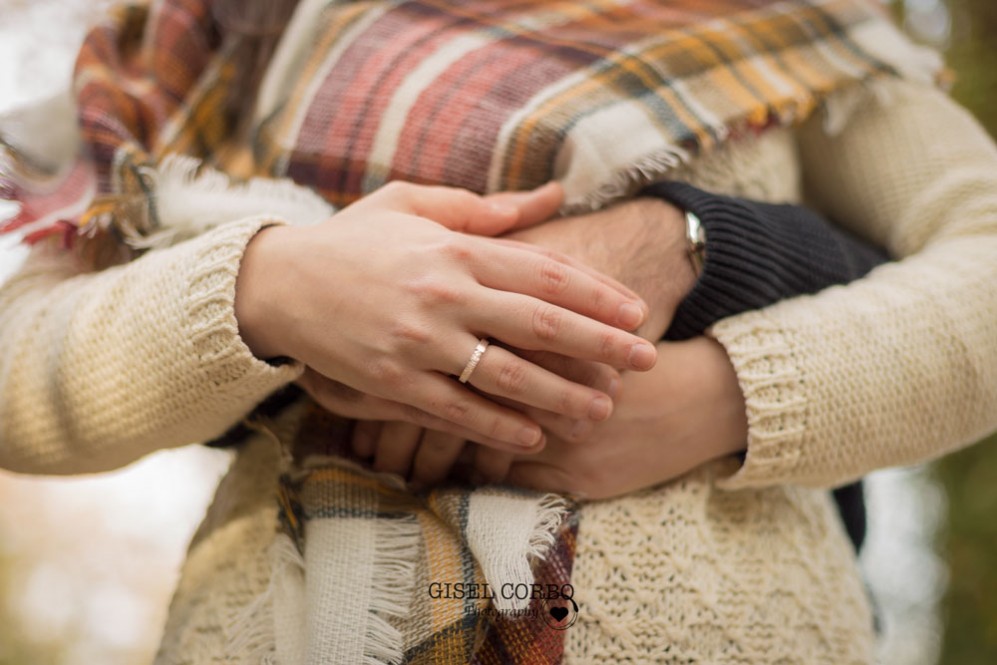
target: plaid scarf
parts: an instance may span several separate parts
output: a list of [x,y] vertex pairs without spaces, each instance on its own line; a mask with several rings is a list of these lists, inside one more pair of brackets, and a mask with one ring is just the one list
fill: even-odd
[[233,176],[289,177],[339,207],[394,179],[463,187],[479,192],[532,188],[554,177],[566,187],[567,210],[597,207],[633,193],[680,162],[736,136],[805,120],[834,91],[888,74],[927,79],[939,69],[932,55],[907,43],[869,0],[637,0],[551,1],[443,0],[385,1],[301,0],[261,89],[248,125],[235,115],[248,103],[242,85],[262,28],[231,19],[232,0],[164,0],[151,18],[145,5],[126,6],[90,32],[79,54],[75,82],[86,165],[46,171],[12,149],[0,150],[0,196],[22,201],[22,212],[0,229],[25,233],[32,241],[56,233],[98,235],[106,231],[133,244],[166,225],[183,225],[159,214],[151,175],[169,154],[188,155]]
[[374,474],[352,456],[346,443],[352,423],[311,404],[297,404],[281,419],[255,418],[253,426],[281,441],[294,441],[290,447],[296,459],[280,482],[281,530],[272,549],[273,573],[269,589],[247,610],[232,618],[232,636],[228,657],[232,662],[465,664],[560,663],[564,633],[575,621],[579,609],[569,582],[578,523],[570,503],[562,497],[502,487],[441,486],[425,494],[412,494],[397,477]]
[[[233,20],[228,0],[162,0],[151,17],[144,6],[125,7],[90,32],[79,55],[75,82],[85,160],[62,169],[44,168],[11,148],[0,154],[0,194],[22,201],[21,213],[4,226],[34,240],[53,235],[105,239],[145,248],[178,241],[245,214],[273,213],[298,223],[313,222],[393,179],[464,187],[479,192],[526,189],[557,178],[567,190],[566,210],[594,208],[631,194],[684,161],[735,137],[805,120],[835,92],[891,75],[931,81],[938,62],[905,41],[875,7],[863,0],[407,0],[301,0],[259,86],[251,113],[245,113],[246,62],[259,53],[260,27]],[[275,550],[274,584],[242,620],[233,647],[241,653],[277,657],[279,662],[558,663],[563,650],[563,628],[580,608],[572,598],[545,592],[568,584],[577,525],[569,505],[554,497],[503,489],[442,488],[420,497],[344,458],[347,426],[311,407],[297,432],[278,438],[299,457],[282,484],[283,533]],[[251,180],[233,193],[222,173],[240,180],[255,176],[291,179],[295,184]],[[542,592],[519,599],[517,592],[536,583]]]

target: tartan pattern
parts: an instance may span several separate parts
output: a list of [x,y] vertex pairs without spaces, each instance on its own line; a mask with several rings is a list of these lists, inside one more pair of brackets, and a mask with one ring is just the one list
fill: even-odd
[[[412,604],[404,618],[388,618],[405,636],[404,662],[410,665],[516,664],[555,664],[561,661],[564,632],[551,627],[541,615],[548,611],[541,600],[534,600],[523,616],[497,612],[487,598],[430,598],[425,587],[432,582],[485,585],[488,581],[468,545],[468,523],[472,490],[446,485],[421,496],[381,482],[355,464],[322,465],[301,474],[283,476],[281,483],[281,526],[303,554],[306,546],[304,535],[308,524],[317,520],[397,520],[414,519],[419,523],[420,540]],[[292,446],[298,460],[321,458],[351,459],[348,443],[350,422],[309,404]],[[535,583],[561,585],[569,583],[578,525],[576,518],[569,516],[558,530],[556,543],[535,567]],[[488,494],[529,495],[518,490],[489,488]],[[350,589],[336,588],[339,595],[350,596]]]
[[[282,495],[288,497],[283,520],[286,529],[289,523],[288,511],[296,515],[295,541],[301,551],[305,549],[304,532],[307,524],[316,520],[348,520],[352,521],[397,520],[414,517],[419,523],[422,536],[417,566],[430,579],[458,583],[485,583],[480,568],[475,567],[459,542],[460,522],[450,523],[446,517],[461,513],[461,501],[466,511],[467,494],[452,490],[435,492],[433,498],[427,499],[378,483],[362,472],[332,465],[291,481],[286,475],[282,480]],[[478,636],[484,629],[482,614],[486,601],[461,601],[429,598],[425,588],[415,590],[407,619],[385,617],[398,629],[407,629],[409,639],[419,642],[407,650],[404,663],[468,663]],[[437,511],[442,505],[451,503],[452,510]],[[350,590],[336,589],[348,597]]]
[[[239,178],[254,175],[287,176],[318,191],[334,205],[345,205],[392,179],[463,187],[479,192],[533,188],[552,178],[562,179],[572,205],[592,207],[632,192],[690,154],[713,147],[737,134],[804,119],[836,88],[894,71],[864,49],[857,33],[888,22],[870,0],[588,0],[457,0],[327,1],[315,16],[305,55],[287,75],[287,92],[261,109],[247,139],[226,104],[238,74],[247,37],[216,22],[211,7],[220,0],[164,0],[152,19],[144,4],[123,7],[90,32],[80,52],[75,77],[84,147],[96,181],[96,194],[76,190],[74,202],[90,195],[91,209],[81,216],[66,201],[48,202],[47,213],[67,212],[68,219],[48,219],[31,205],[2,229],[9,231],[46,218],[42,238],[60,220],[91,234],[112,226],[119,238],[134,240],[157,229],[154,196],[144,172],[172,153],[187,154]],[[27,202],[55,185],[40,186],[15,164],[0,168],[0,188]]]
[[[117,5],[102,22],[89,31],[78,54],[74,76],[82,154],[71,175],[31,173],[9,155],[7,168],[0,168],[0,191],[13,191],[13,198],[22,202],[21,213],[0,226],[0,233],[30,227],[29,243],[69,229],[91,237],[110,228],[117,239],[133,240],[152,232],[157,227],[149,182],[142,169],[152,168],[166,155],[177,153],[198,157],[210,164],[222,165],[233,137],[234,120],[223,111],[224,99],[235,70],[241,35],[221,35],[211,15],[211,3],[200,0],[169,0],[158,4],[155,18],[144,3]],[[78,209],[82,200],[85,212],[66,217],[62,211]],[[87,187],[80,185],[80,170],[88,173]]]
[[256,145],[259,170],[313,186],[335,205],[345,205],[392,179],[453,185],[479,192],[528,189],[567,172],[565,146],[586,147],[619,171],[630,166],[613,153],[616,141],[605,144],[593,139],[591,129],[629,121],[647,149],[624,159],[639,160],[668,149],[690,153],[712,147],[735,133],[806,118],[825,94],[847,83],[892,70],[856,45],[850,33],[882,18],[861,0],[817,0],[812,2],[653,0],[569,2],[522,2],[411,0],[402,2],[329,4],[317,19],[322,40],[299,71],[297,84],[262,125]]

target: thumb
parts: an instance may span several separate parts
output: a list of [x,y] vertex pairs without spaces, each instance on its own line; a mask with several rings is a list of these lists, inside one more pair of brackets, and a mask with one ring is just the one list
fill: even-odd
[[490,195],[484,198],[489,201],[499,205],[515,208],[518,214],[514,223],[496,232],[486,235],[498,235],[520,229],[527,228],[546,221],[557,215],[558,211],[564,200],[564,189],[557,181],[551,181],[536,189],[524,192],[503,192]]
[[446,188],[428,188],[424,197],[420,201],[415,213],[433,220],[455,231],[481,236],[494,237],[544,222],[556,215],[563,201],[564,195],[563,188],[559,183],[552,181],[534,190],[519,192],[503,192],[481,197],[465,191]]

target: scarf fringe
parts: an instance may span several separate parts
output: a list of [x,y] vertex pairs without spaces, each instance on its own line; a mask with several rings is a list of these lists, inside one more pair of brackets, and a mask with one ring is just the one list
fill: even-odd
[[385,617],[403,618],[407,616],[414,596],[417,559],[421,542],[421,531],[417,518],[380,521],[377,530],[377,542],[374,553],[373,576],[369,613],[363,651],[365,665],[399,665],[404,657],[404,639],[400,631],[388,622]]
[[270,548],[271,572],[270,581],[266,589],[246,607],[241,609],[230,619],[226,632],[228,636],[227,655],[235,663],[246,664],[276,665],[274,599],[275,590],[285,581],[286,575],[293,572],[303,576],[305,568],[304,559],[290,537],[285,534],[279,534]]
[[[408,615],[415,588],[416,561],[421,540],[421,534],[417,519],[386,521],[378,525],[377,542],[374,553],[371,599],[363,644],[363,665],[400,665],[404,658],[404,636],[385,617],[404,618]],[[269,586],[247,606],[238,611],[228,622],[227,656],[232,662],[247,665],[277,665],[276,594],[292,573],[304,577],[306,568],[305,560],[289,536],[279,534],[270,549],[272,572]],[[306,652],[307,644],[291,645],[287,652],[301,654]],[[304,606],[305,598],[299,598],[295,600]]]
[[540,561],[544,560],[557,541],[557,531],[569,513],[569,502],[563,496],[555,494],[546,494],[541,499],[537,509],[537,516],[529,540],[529,551],[532,558]]
[[180,155],[169,155],[156,167],[142,170],[151,185],[158,230],[145,237],[133,240],[131,244],[139,249],[153,249],[166,247],[196,236],[225,223],[254,216],[267,215],[297,225],[313,225],[325,220],[334,212],[334,208],[312,190],[298,185],[287,179],[279,180],[254,178],[244,183],[233,183],[227,175],[215,169],[205,166],[197,159]]
[[[507,584],[532,586],[534,579],[533,564],[545,559],[556,542],[558,529],[568,515],[569,505],[567,499],[555,494],[545,494],[532,502],[532,510],[522,516],[530,520],[526,538],[518,542],[507,542],[507,548],[493,550],[488,554],[476,552],[487,580],[495,589]],[[526,609],[531,601],[527,598],[509,597],[499,594],[492,600],[499,611],[518,611]],[[482,545],[491,548],[493,542],[481,543],[471,542],[472,552]]]
[[[627,167],[619,170],[606,182],[592,190],[574,194],[569,191],[562,209],[563,214],[568,215],[594,211],[602,208],[614,201],[633,195],[637,190],[659,178],[671,170],[690,161],[690,152],[676,145],[669,145],[643,157]],[[570,188],[570,183],[565,183],[566,188]]]

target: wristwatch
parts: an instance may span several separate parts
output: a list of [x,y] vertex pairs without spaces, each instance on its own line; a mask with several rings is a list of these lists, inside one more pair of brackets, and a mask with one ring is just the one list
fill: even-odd
[[702,273],[706,256],[706,240],[705,231],[700,220],[695,214],[690,211],[685,211],[686,228],[687,250],[693,266],[694,272],[697,277]]

